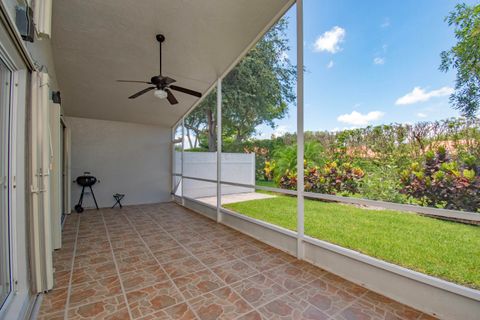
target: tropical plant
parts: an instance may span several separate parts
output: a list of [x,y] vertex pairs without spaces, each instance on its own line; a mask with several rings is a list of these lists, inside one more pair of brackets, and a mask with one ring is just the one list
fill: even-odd
[[[284,175],[288,175],[289,173],[296,174],[297,170],[297,145],[295,144],[276,150],[274,157],[276,161],[276,167],[275,176],[277,183]],[[317,165],[323,165],[325,161],[323,157],[323,150],[322,146],[318,143],[314,141],[309,141],[304,144],[304,166],[309,167]]]
[[270,160],[272,161],[265,161],[264,169],[263,174],[264,172],[264,179],[265,181],[269,181],[273,180],[274,174],[276,168],[276,164],[274,160]]
[[[326,164],[322,167],[315,166],[309,167],[305,167],[304,178],[305,191],[329,194],[335,194],[339,193],[343,195],[351,195],[358,192],[359,182],[364,177],[364,171],[357,167],[353,167],[350,163],[345,163],[338,165],[335,161]],[[290,189],[296,189],[297,181],[297,175],[291,172],[289,172],[282,176],[279,183],[281,188]]]
[[474,161],[467,161],[460,163],[450,158],[445,148],[441,147],[435,152],[430,151],[426,154],[424,163],[413,163],[411,167],[403,172],[402,177],[402,182],[404,186],[401,192],[414,198],[419,200],[423,205],[476,212],[480,210],[480,177],[479,170]]

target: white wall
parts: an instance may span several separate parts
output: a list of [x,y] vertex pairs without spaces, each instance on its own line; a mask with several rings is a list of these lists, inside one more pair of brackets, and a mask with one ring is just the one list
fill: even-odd
[[[170,148],[171,130],[167,128],[130,123],[81,118],[67,117],[67,122],[71,129],[72,149],[72,180],[87,170],[101,181],[93,186],[99,207],[110,207],[114,204],[113,193],[119,193],[127,194],[121,204],[136,204],[161,202],[170,200]],[[81,189],[75,182],[72,186],[72,206],[76,205],[80,195]],[[90,195],[83,201],[86,208],[95,206]]]
[[[255,154],[237,153],[222,153],[221,158],[221,181],[250,185],[255,185]],[[185,151],[183,162],[183,175],[187,177],[215,180],[217,179],[217,156],[216,152],[191,152]],[[217,195],[217,188],[216,183],[207,182],[188,179],[184,179],[183,184],[183,188],[184,196],[191,198],[211,197]],[[255,188],[247,188],[223,184],[222,189],[222,195],[239,193],[254,192]],[[175,164],[176,172],[181,172],[181,152],[177,152],[175,159]],[[182,186],[178,187],[181,191]]]

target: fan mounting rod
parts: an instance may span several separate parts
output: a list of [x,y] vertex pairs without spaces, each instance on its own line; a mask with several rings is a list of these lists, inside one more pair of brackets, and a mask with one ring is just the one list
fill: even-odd
[[157,33],[156,38],[159,43],[159,75],[162,76],[162,44],[165,40],[165,36],[162,34],[158,34]]

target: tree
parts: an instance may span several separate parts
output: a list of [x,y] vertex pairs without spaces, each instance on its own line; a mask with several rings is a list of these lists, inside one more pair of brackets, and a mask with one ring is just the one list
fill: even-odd
[[455,30],[455,36],[457,40],[457,44],[447,51],[441,52],[441,61],[440,70],[446,72],[453,68],[457,70],[455,88],[455,92],[451,95],[450,100],[454,107],[459,110],[467,117],[474,117],[477,112],[480,108],[480,4],[469,6],[465,4],[458,4],[455,8],[445,19],[449,26],[454,26]]
[[[248,53],[230,73],[222,80],[222,136],[228,144],[226,149],[239,149],[243,143],[255,133],[258,126],[264,124],[274,128],[275,126],[274,120],[283,118],[287,114],[288,104],[295,100],[294,87],[296,74],[295,69],[285,54],[289,49],[286,31],[289,22],[285,19],[281,19]],[[217,121],[215,117],[216,111],[216,92],[214,89],[186,119],[185,123],[187,138],[191,140],[190,133],[195,136],[196,143],[192,142],[191,147],[198,147],[201,140],[206,138],[209,151],[216,151],[216,133]]]

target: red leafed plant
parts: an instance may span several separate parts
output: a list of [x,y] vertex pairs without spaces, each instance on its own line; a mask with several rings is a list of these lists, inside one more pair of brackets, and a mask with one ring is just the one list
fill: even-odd
[[403,187],[401,192],[416,199],[423,205],[475,212],[480,211],[480,177],[478,168],[473,161],[467,160],[460,163],[451,159],[444,148],[438,148],[437,152],[430,151],[426,153],[425,159],[424,163],[413,163],[410,168],[404,171],[401,176]]

